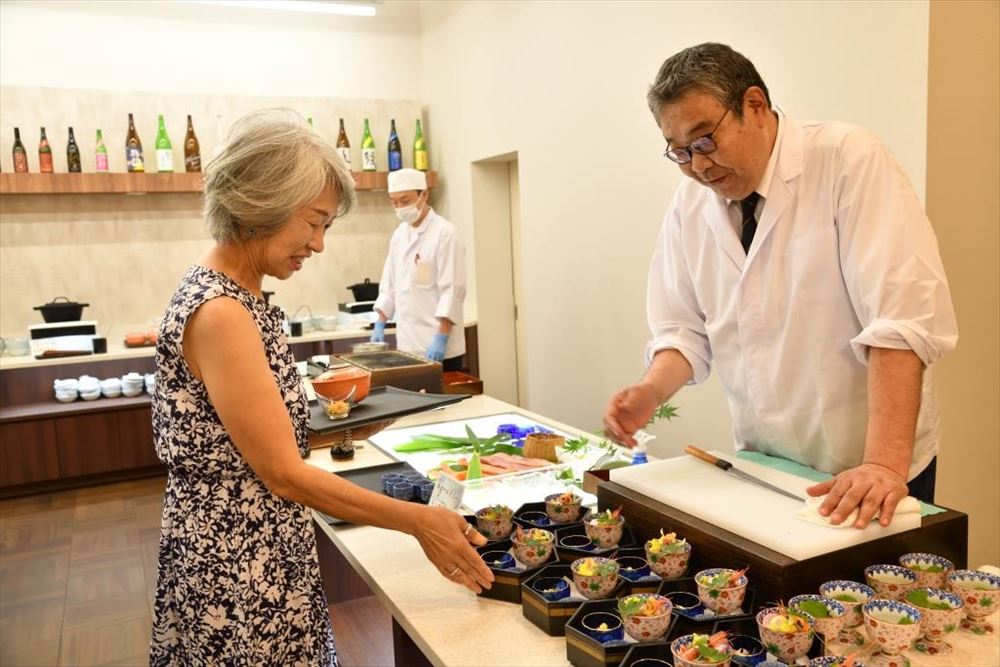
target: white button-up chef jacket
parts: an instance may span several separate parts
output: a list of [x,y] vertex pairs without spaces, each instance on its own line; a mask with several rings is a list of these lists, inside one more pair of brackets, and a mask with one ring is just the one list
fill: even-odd
[[459,357],[465,353],[465,334],[463,326],[463,304],[466,292],[465,262],[464,245],[456,227],[431,209],[424,220],[417,228],[402,222],[393,233],[379,286],[379,294],[374,307],[396,322],[397,350],[424,355],[439,327],[438,318],[448,318],[455,326],[448,338],[445,358]]
[[[956,319],[934,232],[904,172],[887,148],[866,129],[842,123],[797,121],[779,113],[779,134],[759,191],[758,227],[748,254],[744,253],[737,230],[740,208],[689,177],[679,187],[662,224],[649,271],[646,313],[653,338],[646,348],[647,364],[658,351],[672,347],[682,353],[693,369],[693,384],[707,379],[714,359],[732,412],[734,446],[788,458],[832,474],[862,464],[868,413],[867,352],[872,347],[912,350],[928,367],[957,345]],[[909,479],[917,476],[937,453],[941,433],[930,368],[926,369]]]

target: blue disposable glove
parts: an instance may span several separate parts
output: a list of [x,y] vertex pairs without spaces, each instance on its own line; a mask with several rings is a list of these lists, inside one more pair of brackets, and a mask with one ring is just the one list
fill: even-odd
[[370,342],[385,342],[385,334],[386,322],[378,320],[374,324],[374,328],[370,338]]
[[425,355],[429,360],[441,362],[444,359],[448,337],[448,334],[440,333],[436,333]]

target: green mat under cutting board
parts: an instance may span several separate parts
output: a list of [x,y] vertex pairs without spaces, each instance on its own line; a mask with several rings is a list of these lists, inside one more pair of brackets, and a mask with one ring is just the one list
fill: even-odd
[[[758,452],[750,451],[742,451],[737,454],[738,458],[773,469],[788,473],[817,482],[821,482],[830,479],[832,475],[818,471],[795,461]],[[921,517],[945,512],[946,509],[920,501],[921,511]]]

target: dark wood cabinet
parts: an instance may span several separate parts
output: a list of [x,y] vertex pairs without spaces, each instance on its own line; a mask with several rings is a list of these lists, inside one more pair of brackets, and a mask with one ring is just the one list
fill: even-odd
[[28,421],[0,425],[0,487],[39,482],[60,478],[55,428],[53,421]]
[[60,473],[62,477],[74,477],[118,470],[122,468],[117,418],[117,414],[112,412],[65,417],[54,420]]
[[118,429],[122,467],[126,469],[140,468],[150,466],[161,465],[155,452],[150,409],[146,408],[123,411],[117,413]]

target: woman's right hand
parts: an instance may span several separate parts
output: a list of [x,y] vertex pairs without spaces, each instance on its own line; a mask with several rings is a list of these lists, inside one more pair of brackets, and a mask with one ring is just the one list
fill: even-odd
[[443,507],[426,507],[424,512],[420,513],[414,534],[427,557],[445,578],[465,586],[475,593],[490,588],[495,576],[472,546],[486,545],[487,539],[461,516],[450,510]]

